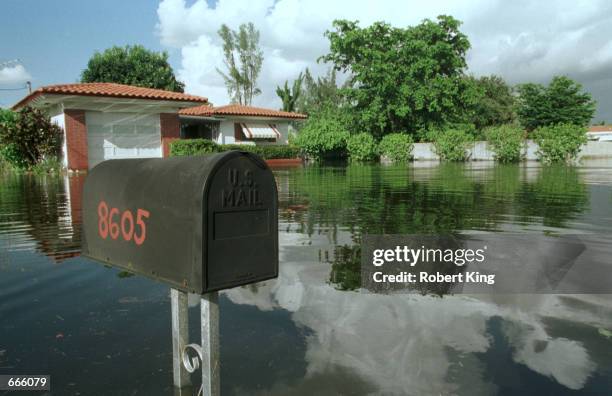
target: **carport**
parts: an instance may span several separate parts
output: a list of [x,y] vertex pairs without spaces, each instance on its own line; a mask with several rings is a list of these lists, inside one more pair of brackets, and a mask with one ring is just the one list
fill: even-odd
[[180,138],[180,124],[178,112],[182,108],[209,104],[206,98],[182,93],[110,83],[82,83],[47,86],[38,89],[27,96],[12,108],[16,110],[24,106],[31,106],[45,110],[64,131],[63,162],[67,169],[80,171],[89,169],[105,160],[123,158],[142,158],[163,157],[168,155],[170,141]]

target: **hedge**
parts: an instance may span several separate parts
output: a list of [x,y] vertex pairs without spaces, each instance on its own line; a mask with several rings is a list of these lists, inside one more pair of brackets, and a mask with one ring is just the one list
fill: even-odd
[[218,146],[214,141],[206,139],[179,139],[171,142],[170,147],[170,156],[185,156],[201,154],[215,152],[219,151]]
[[246,145],[239,145],[235,144],[233,145],[219,145],[219,151],[238,150],[252,152],[258,155],[264,159],[291,159],[300,157],[300,148],[284,145],[268,145],[264,146]]
[[234,144],[220,145],[208,139],[183,139],[172,142],[170,146],[170,156],[177,156],[200,155],[211,153],[220,152],[231,150],[238,150],[251,152],[256,154],[265,159],[275,159],[298,158],[300,153],[300,148],[282,145],[269,145],[263,146]]

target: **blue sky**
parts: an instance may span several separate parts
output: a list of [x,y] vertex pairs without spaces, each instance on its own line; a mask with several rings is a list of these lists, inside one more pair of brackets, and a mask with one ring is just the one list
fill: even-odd
[[[122,45],[139,43],[156,50],[168,50],[174,67],[180,60],[180,50],[163,47],[155,32],[157,20],[157,4],[150,0],[131,0],[91,1],[65,0],[61,1],[3,0],[0,18],[0,62],[19,58],[31,76],[34,88],[41,85],[76,82],[90,57],[97,50],[103,50],[113,45]],[[0,106],[6,106],[13,104],[27,92],[23,91],[0,91]],[[22,83],[0,83],[0,89],[23,86]]]
[[167,50],[178,78],[185,83],[187,92],[208,97],[214,105],[227,104],[229,100],[223,80],[216,70],[223,67],[222,43],[216,33],[223,22],[235,30],[241,23],[252,22],[260,30],[264,61],[258,84],[263,93],[254,100],[255,105],[276,108],[281,105],[274,88],[294,79],[307,67],[316,75],[324,74],[330,66],[316,63],[316,59],[328,51],[329,43],[323,35],[335,19],[359,20],[363,27],[381,19],[395,26],[404,27],[417,24],[425,18],[432,19],[441,14],[451,15],[464,22],[460,29],[468,35],[472,47],[467,55],[468,72],[477,76],[494,74],[502,76],[510,84],[529,82],[546,83],[555,75],[566,75],[582,83],[599,103],[595,121],[604,119],[612,123],[612,2],[605,0],[508,1],[504,0],[432,0],[425,2],[417,0],[266,0],[215,0],[148,0],[98,1],[54,0],[2,0],[0,19],[0,62],[17,58],[22,61],[23,69],[0,69],[0,106],[13,105],[26,91],[10,92],[1,90],[23,85],[24,75],[30,76],[34,88],[42,85],[77,82],[91,54],[115,45],[140,44],[154,50]]

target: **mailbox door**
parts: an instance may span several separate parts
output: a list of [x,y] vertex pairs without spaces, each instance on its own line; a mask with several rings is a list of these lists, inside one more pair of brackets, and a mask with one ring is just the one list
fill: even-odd
[[205,193],[206,201],[205,219],[207,251],[207,266],[204,284],[207,292],[251,283],[276,277],[278,273],[278,205],[276,184],[272,173],[264,161],[249,153],[235,151],[224,156],[216,165],[209,179]]

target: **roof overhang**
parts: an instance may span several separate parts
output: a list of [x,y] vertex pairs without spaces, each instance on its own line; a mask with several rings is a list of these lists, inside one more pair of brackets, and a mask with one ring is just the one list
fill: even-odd
[[213,116],[203,116],[189,115],[185,115],[179,114],[179,118],[180,120],[189,121],[196,121],[194,122],[203,121],[215,121],[220,122],[218,121],[223,121],[224,119],[219,117]]
[[180,119],[191,120],[204,120],[227,121],[244,121],[259,122],[270,123],[282,121],[306,121],[306,119],[300,118],[277,117],[267,116],[249,116],[227,115],[217,114],[219,115],[209,116],[187,115],[179,114]]
[[[140,113],[161,113],[166,112],[175,113],[184,108],[201,105],[201,102],[184,101],[174,100],[162,100],[129,98],[106,96],[84,95],[54,94],[56,93],[39,93],[30,99],[27,103],[30,106],[46,111],[52,115],[58,114],[67,109],[76,109],[90,111],[113,112]],[[17,109],[24,105],[20,102],[12,108]]]

